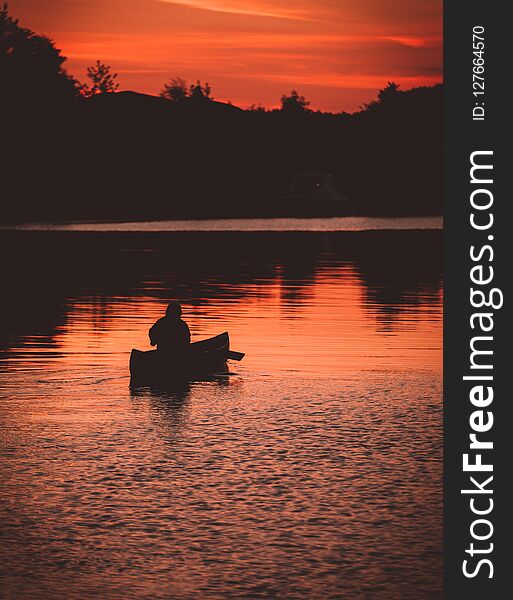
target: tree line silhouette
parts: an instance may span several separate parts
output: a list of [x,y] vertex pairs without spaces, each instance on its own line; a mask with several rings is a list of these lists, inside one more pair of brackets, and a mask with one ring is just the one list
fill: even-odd
[[[50,39],[23,27],[9,13],[6,3],[0,10],[0,109],[4,118],[3,141],[0,148],[4,197],[2,221],[75,219],[140,219],[144,218],[270,216],[294,214],[295,205],[283,200],[283,194],[298,175],[308,173],[331,174],[340,192],[353,200],[359,213],[388,215],[441,213],[442,176],[442,85],[404,90],[390,81],[373,100],[351,115],[345,112],[335,114],[311,110],[309,101],[295,90],[282,96],[279,110],[253,106],[246,110],[214,100],[210,83],[189,84],[178,76],[166,82],[159,96],[118,91],[117,73],[100,61],[87,69],[88,84],[81,83],[64,70],[65,58]],[[302,205],[302,215],[319,215],[320,202]],[[323,208],[336,215],[336,204]]]

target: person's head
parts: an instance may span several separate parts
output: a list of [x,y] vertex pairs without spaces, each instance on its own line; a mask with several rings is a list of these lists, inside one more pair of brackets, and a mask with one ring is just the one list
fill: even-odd
[[168,304],[166,311],[166,317],[178,319],[181,317],[182,311],[180,303],[176,301],[173,301]]

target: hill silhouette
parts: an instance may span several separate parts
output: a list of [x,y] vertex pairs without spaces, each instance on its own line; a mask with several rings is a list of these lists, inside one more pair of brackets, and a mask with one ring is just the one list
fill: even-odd
[[[388,84],[373,101],[354,114],[333,114],[310,110],[306,99],[295,91],[282,97],[282,110],[242,109],[210,98],[210,86],[198,83],[179,101],[128,91],[94,94],[66,73],[62,65],[65,60],[50,40],[21,27],[3,8],[0,12],[0,108],[4,121],[0,158],[2,163],[3,221],[193,218],[345,214],[348,206],[336,198],[347,197],[358,214],[389,215],[437,214],[442,210],[442,85],[402,91],[394,84]],[[330,200],[316,195],[329,175]],[[298,180],[313,189],[295,196]]]

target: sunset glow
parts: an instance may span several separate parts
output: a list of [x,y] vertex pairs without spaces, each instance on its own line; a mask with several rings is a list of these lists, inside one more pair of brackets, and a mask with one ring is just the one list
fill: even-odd
[[431,85],[441,81],[442,40],[441,3],[437,0],[422,0],[412,3],[372,0],[357,2],[325,0],[206,0],[52,0],[43,3],[38,0],[10,0],[10,12],[20,19],[20,24],[52,38],[68,59],[65,65],[71,74],[84,82],[86,68],[98,59],[110,64],[118,74],[121,88],[157,95],[166,80],[179,76],[190,82],[200,79],[211,84],[215,99],[232,102],[243,107],[260,103],[268,107],[277,106],[281,95],[295,88],[311,100],[313,108],[333,111],[354,110],[375,97],[377,91],[393,79],[405,89],[420,85]]

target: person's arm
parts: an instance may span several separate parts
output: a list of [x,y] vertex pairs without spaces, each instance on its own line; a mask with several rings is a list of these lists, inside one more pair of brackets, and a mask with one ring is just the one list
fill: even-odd
[[157,322],[150,328],[149,332],[150,344],[151,346],[155,346],[157,345],[158,331]]
[[191,337],[190,330],[186,322],[182,320],[183,326],[183,340],[185,345],[189,345]]

